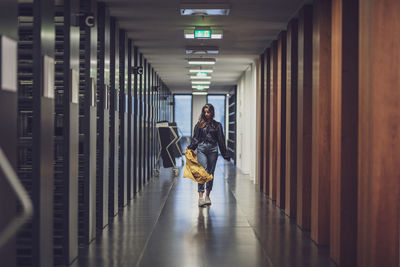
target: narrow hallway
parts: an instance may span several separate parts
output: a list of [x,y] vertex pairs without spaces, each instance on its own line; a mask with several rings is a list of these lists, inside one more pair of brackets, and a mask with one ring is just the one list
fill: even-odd
[[217,163],[215,185],[211,196],[212,206],[200,209],[197,205],[197,185],[192,181],[182,177],[182,168],[180,176],[174,178],[170,169],[162,169],[159,177],[153,177],[151,181],[131,203],[122,216],[116,216],[113,224],[97,239],[88,248],[81,248],[79,262],[75,263],[75,267],[104,266],[267,266],[294,266],[322,267],[336,266],[329,259],[328,248],[319,248],[309,239],[309,233],[302,231],[264,195],[258,191],[256,185],[236,167],[220,158]]

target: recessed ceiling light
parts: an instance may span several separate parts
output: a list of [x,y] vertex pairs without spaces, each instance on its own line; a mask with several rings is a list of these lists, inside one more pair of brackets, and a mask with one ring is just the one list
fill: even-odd
[[209,93],[207,92],[192,92],[192,95],[206,95]]
[[199,65],[214,65],[216,62],[215,58],[192,58],[188,60],[188,63],[192,65],[196,64]]
[[208,81],[191,81],[193,86],[193,84],[204,84],[208,85],[212,82]]
[[192,73],[204,72],[205,73],[213,73],[213,70],[211,69],[190,69],[189,72]]
[[193,84],[192,89],[196,89],[200,90],[209,89],[209,85],[194,85]]
[[181,15],[189,15],[208,16],[218,16],[228,15],[230,11],[230,5],[225,3],[182,3],[180,6],[180,11]]
[[196,55],[207,54],[219,54],[219,48],[214,46],[208,46],[204,47],[187,47],[186,50],[186,54],[192,54]]
[[211,76],[190,76],[191,79],[211,79]]

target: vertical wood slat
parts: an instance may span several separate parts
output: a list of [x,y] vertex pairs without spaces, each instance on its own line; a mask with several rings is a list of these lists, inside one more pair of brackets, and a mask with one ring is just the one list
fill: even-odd
[[282,31],[279,35],[278,40],[278,44],[277,79],[277,96],[276,125],[276,138],[277,143],[276,162],[276,171],[277,187],[276,191],[277,197],[276,205],[282,209],[286,208],[285,207],[285,181],[286,145],[286,62],[286,31]]
[[271,48],[268,48],[265,53],[264,64],[264,78],[265,76],[264,83],[264,107],[263,111],[264,115],[264,133],[263,140],[264,138],[263,165],[264,165],[263,170],[263,192],[269,196],[270,190],[270,181],[269,177],[270,165],[270,98],[271,78],[270,74],[271,58]]
[[331,86],[331,0],[314,0],[313,15],[313,64],[312,105],[312,170],[311,225],[311,238],[318,244],[325,245],[329,244],[330,204],[330,118]]
[[257,151],[256,183],[257,183],[261,192],[263,189],[263,175],[264,163],[263,165],[264,157],[263,159],[264,141],[263,137],[264,135],[264,116],[263,112],[265,103],[264,102],[264,54],[262,54],[257,61],[256,65],[257,71],[257,102],[258,100],[257,107],[257,143],[256,147]]
[[357,212],[357,162],[358,128],[358,35],[353,33],[358,32],[358,1],[352,1],[334,0],[332,4],[332,75],[331,88],[332,92],[331,105],[331,199],[330,256],[339,266],[356,266]]
[[297,173],[297,97],[298,58],[298,23],[297,19],[293,19],[288,23],[287,34],[287,73],[286,77],[287,81],[286,110],[286,170],[285,174],[286,178],[285,185],[286,189],[285,196],[285,213],[290,217],[296,217],[296,205]]
[[269,158],[270,162],[269,164],[270,168],[269,173],[269,179],[270,183],[269,188],[269,196],[274,202],[277,197],[277,175],[276,177],[277,171],[276,169],[277,165],[277,131],[276,133],[277,125],[276,117],[277,109],[277,74],[278,66],[277,68],[278,54],[277,52],[278,48],[278,43],[275,39],[271,45],[271,49],[270,66],[270,103],[269,107],[270,109],[270,143]]
[[311,142],[312,120],[312,23],[313,9],[311,5],[306,5],[299,11],[298,54],[298,114],[298,134],[297,173],[297,223],[300,228],[305,229],[310,229],[311,219]]
[[396,0],[364,0],[360,2],[359,37],[359,142],[358,151],[358,218],[357,265],[361,267],[375,267],[379,266],[392,267],[399,267],[399,222],[400,170],[399,166],[400,158],[400,141],[399,137],[400,127],[400,77],[399,73],[400,65],[400,34],[400,23],[399,19],[400,7],[400,2]]

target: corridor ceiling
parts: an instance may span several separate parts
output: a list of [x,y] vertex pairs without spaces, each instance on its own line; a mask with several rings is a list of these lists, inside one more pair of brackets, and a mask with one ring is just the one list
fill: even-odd
[[[307,0],[250,0],[208,1],[212,3],[230,3],[230,12],[228,16],[180,16],[180,3],[207,3],[207,1],[182,0],[104,0],[109,8],[112,16],[116,17],[120,27],[126,30],[129,36],[161,78],[173,93],[192,93],[187,60],[189,56],[185,54],[185,47],[190,46],[219,46],[220,54],[215,56],[216,60],[210,86],[209,93],[227,93],[236,85],[242,74],[249,66],[277,36],[280,31],[285,29],[289,20],[293,17]],[[196,26],[210,26],[214,29],[223,29],[223,40],[192,40],[184,39],[184,30]]]

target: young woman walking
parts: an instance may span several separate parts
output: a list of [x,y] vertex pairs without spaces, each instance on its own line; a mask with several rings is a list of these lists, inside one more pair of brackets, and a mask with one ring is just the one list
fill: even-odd
[[[225,139],[221,123],[214,120],[215,112],[214,108],[212,104],[207,104],[203,106],[197,125],[195,124],[193,137],[188,148],[194,150],[197,148],[197,160],[205,169],[209,173],[214,175],[214,172],[218,156],[218,146],[223,157],[226,161],[230,162],[230,157],[226,148]],[[210,195],[213,185],[213,179],[205,184],[198,184],[199,199],[198,204],[201,207],[207,205],[211,205]],[[205,198],[202,197],[206,188],[206,193]]]

